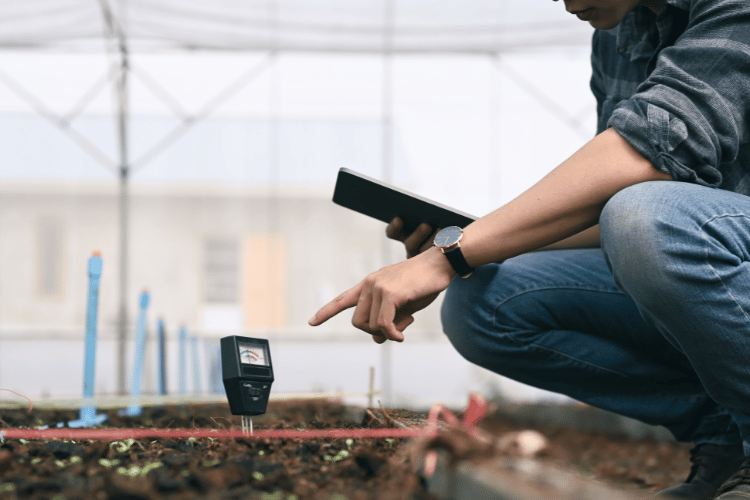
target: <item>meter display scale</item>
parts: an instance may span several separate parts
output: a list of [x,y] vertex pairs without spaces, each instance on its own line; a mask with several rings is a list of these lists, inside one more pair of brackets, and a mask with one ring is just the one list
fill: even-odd
[[231,336],[220,339],[222,370],[222,377],[232,415],[252,416],[265,414],[272,384],[274,380],[269,345],[267,339],[261,339],[237,336]]

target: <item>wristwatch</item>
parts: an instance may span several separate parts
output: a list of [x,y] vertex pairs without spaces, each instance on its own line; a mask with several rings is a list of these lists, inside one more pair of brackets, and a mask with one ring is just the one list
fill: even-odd
[[462,236],[463,232],[461,228],[457,226],[450,226],[443,229],[436,234],[434,241],[434,245],[441,249],[455,271],[463,278],[467,278],[475,271],[466,261],[461,251],[459,242]]

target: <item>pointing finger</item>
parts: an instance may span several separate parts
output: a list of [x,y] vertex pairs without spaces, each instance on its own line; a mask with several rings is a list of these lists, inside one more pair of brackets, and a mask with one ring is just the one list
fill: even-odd
[[316,326],[321,324],[342,311],[349,308],[354,307],[357,303],[360,294],[361,284],[360,284],[342,294],[321,308],[308,322],[309,326]]

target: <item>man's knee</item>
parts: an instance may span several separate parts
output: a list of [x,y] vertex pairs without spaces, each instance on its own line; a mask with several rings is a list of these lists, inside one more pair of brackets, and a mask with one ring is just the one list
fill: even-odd
[[488,326],[481,325],[482,319],[486,317],[487,311],[483,311],[483,303],[487,298],[483,293],[483,285],[485,280],[481,279],[483,274],[487,273],[483,266],[476,269],[474,274],[470,278],[464,279],[458,277],[454,278],[445,293],[441,308],[441,318],[443,330],[451,343],[462,356],[471,361],[475,358],[476,343],[478,331]]
[[604,207],[600,219],[601,245],[608,263],[617,282],[622,287],[626,280],[625,288],[638,284],[641,288],[659,284],[666,265],[664,249],[679,229],[680,200],[670,196],[671,183],[666,181],[638,184],[624,189],[614,195]]
[[643,251],[645,244],[654,240],[662,222],[669,215],[664,212],[671,209],[670,205],[662,206],[663,201],[660,195],[662,185],[667,182],[653,182],[637,184],[624,189],[614,195],[606,204],[600,217],[600,227],[602,246],[606,254],[614,254],[621,250],[627,251]]
[[468,360],[481,365],[482,355],[489,349],[509,352],[518,348],[522,342],[513,337],[516,332],[527,329],[526,320],[535,314],[535,308],[523,299],[535,278],[534,272],[539,270],[538,262],[541,256],[536,254],[517,257],[500,264],[492,264],[478,267],[473,275],[467,279],[455,278],[447,290],[442,304],[441,317],[444,332],[457,351]]

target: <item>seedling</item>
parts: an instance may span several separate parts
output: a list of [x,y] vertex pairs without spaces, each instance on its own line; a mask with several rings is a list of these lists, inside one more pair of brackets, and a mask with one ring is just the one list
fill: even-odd
[[242,432],[252,434],[252,416],[264,414],[266,411],[271,385],[274,380],[268,340],[236,336],[230,336],[221,339],[222,377],[230,408],[233,415],[242,415]]
[[128,468],[126,467],[119,467],[116,471],[118,474],[130,476],[132,478],[139,477],[145,477],[151,470],[162,467],[164,464],[160,461],[145,464],[143,467],[138,467],[136,464]]
[[129,438],[124,441],[117,441],[111,442],[109,446],[110,448],[114,447],[119,453],[123,453],[129,450],[130,448],[135,442],[134,438]]

